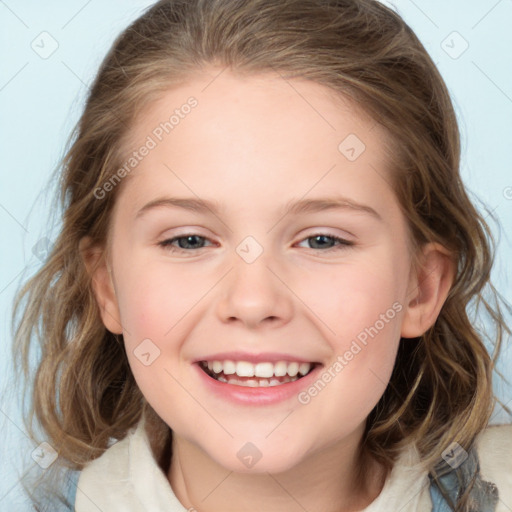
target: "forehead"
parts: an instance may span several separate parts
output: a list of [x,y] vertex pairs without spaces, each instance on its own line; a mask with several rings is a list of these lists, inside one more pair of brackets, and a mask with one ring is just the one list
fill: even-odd
[[[363,108],[348,97],[321,84],[309,80],[284,78],[278,73],[266,73],[255,75],[244,75],[221,69],[209,68],[200,74],[195,75],[163,92],[140,112],[128,133],[125,144],[127,151],[133,150],[149,136],[158,144],[174,145],[177,151],[184,141],[191,145],[195,142],[189,136],[192,128],[201,144],[208,142],[199,139],[204,132],[208,131],[208,140],[219,142],[215,137],[238,135],[237,142],[241,142],[241,134],[248,134],[244,139],[271,146],[278,131],[277,141],[282,144],[288,141],[296,142],[295,154],[311,149],[312,144],[326,139],[323,146],[332,145],[337,149],[337,143],[350,133],[369,143],[375,143],[374,138],[389,139],[387,131],[367,114]],[[382,149],[373,144],[372,151]],[[241,133],[233,132],[241,127]]]
[[239,76],[227,71],[210,70],[168,90],[139,115],[127,139],[125,157],[136,161],[126,181],[134,181],[132,192],[139,197],[153,180],[153,196],[159,186],[156,182],[167,181],[190,196],[195,194],[205,198],[213,191],[218,196],[220,186],[229,197],[229,192],[281,197],[286,202],[287,196],[299,198],[314,189],[319,191],[358,181],[369,190],[386,184],[388,136],[383,127],[374,121],[349,99],[320,84],[310,81],[285,79],[276,73],[253,76]]

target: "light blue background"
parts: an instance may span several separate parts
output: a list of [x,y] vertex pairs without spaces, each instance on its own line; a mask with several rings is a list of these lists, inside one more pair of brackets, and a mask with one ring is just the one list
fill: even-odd
[[[54,239],[48,214],[51,199],[42,192],[63,153],[65,143],[80,114],[87,89],[103,57],[116,36],[152,2],[148,0],[70,1],[0,0],[1,67],[0,72],[0,228],[2,233],[0,276],[1,368],[2,388],[6,394],[0,406],[2,445],[0,480],[0,510],[28,510],[17,484],[19,473],[28,468],[20,463],[29,460],[35,445],[25,434],[19,411],[19,398],[10,391],[10,319],[12,299],[23,275],[31,274],[41,264],[32,249],[42,239]],[[511,302],[512,167],[511,162],[512,132],[512,0],[428,1],[397,0],[391,2],[415,31],[437,64],[452,93],[462,132],[462,174],[468,189],[490,207],[502,224],[496,265],[493,278],[500,292]],[[48,59],[42,59],[30,45],[44,30],[58,42],[58,48]],[[511,377],[512,352],[508,343],[503,352],[502,369]],[[496,382],[496,390],[505,403],[512,400],[512,390]],[[511,421],[497,410],[492,422]],[[34,461],[27,471],[43,471]],[[464,39],[470,47],[457,58],[453,58],[465,46]],[[456,30],[462,37],[450,35]]]

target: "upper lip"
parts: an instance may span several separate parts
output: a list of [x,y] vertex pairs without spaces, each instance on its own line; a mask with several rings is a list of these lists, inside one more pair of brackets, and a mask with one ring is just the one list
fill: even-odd
[[269,362],[276,363],[280,361],[306,363],[312,363],[317,362],[314,360],[291,354],[271,352],[263,353],[260,352],[252,354],[244,352],[222,352],[203,356],[194,360],[194,363],[198,363],[202,361],[223,361],[227,360],[238,361],[246,361],[254,364],[262,362]]

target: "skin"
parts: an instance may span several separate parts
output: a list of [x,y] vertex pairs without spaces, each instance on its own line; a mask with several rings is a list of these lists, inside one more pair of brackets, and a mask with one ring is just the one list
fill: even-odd
[[[381,397],[390,378],[400,339],[419,336],[434,323],[454,278],[448,253],[436,243],[422,247],[422,268],[412,268],[408,227],[389,182],[387,132],[347,101],[318,84],[296,80],[289,82],[270,74],[242,78],[213,68],[168,92],[142,113],[130,135],[130,149],[140,146],[156,126],[193,95],[199,104],[158,144],[122,182],[112,217],[107,251],[82,243],[105,328],[123,335],[131,369],[144,396],[173,432],[173,457],[167,478],[183,505],[201,511],[361,511],[380,494],[386,475],[382,467],[370,459],[364,482],[357,481],[358,451],[366,418]],[[373,324],[396,302],[401,309],[316,397],[304,406],[295,397],[276,404],[253,406],[234,404],[207,391],[192,364],[199,356],[227,351],[291,353],[329,368],[347,350],[357,335]],[[374,209],[380,218],[353,208],[284,215],[289,200],[327,197],[336,194]],[[190,197],[219,201],[222,210],[216,215],[160,205],[136,216],[144,205],[167,196]],[[356,134],[367,148],[355,161],[349,161],[337,148],[348,134]],[[248,235],[255,239],[264,252],[249,265],[235,250]],[[133,353],[145,338],[159,348],[161,354],[147,367]],[[263,456],[250,470],[243,465],[236,454],[248,441],[254,444]],[[193,232],[201,237],[180,252],[177,240],[174,253],[158,243]],[[352,241],[353,246],[339,245],[329,238],[316,244],[318,232]]]

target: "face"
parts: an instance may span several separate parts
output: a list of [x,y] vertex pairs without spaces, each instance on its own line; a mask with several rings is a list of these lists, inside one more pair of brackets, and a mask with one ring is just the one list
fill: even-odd
[[304,81],[286,81],[273,74],[241,78],[227,72],[201,76],[167,93],[140,117],[130,137],[130,155],[138,159],[120,185],[109,234],[109,267],[115,296],[102,315],[109,330],[122,332],[131,369],[145,398],[174,432],[175,438],[193,445],[212,460],[233,471],[283,471],[328,448],[353,444],[360,439],[366,417],[377,403],[389,381],[399,343],[408,294],[411,263],[406,222],[390,185],[386,136],[381,126],[360,114],[348,100],[335,96],[321,85]]

